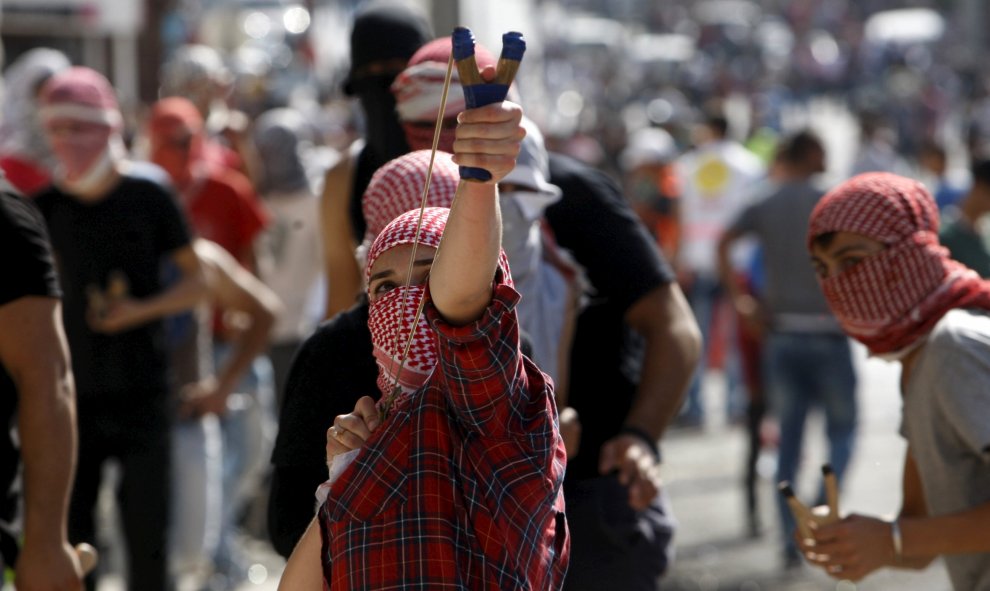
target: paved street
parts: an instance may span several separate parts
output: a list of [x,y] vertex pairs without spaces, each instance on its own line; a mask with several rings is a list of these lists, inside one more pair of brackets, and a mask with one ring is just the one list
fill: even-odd
[[[772,461],[764,461],[765,478],[761,481],[760,502],[764,532],[760,538],[748,538],[742,483],[745,439],[743,427],[727,427],[723,418],[715,416],[704,431],[673,432],[664,444],[665,478],[680,525],[676,539],[677,559],[664,588],[670,591],[810,591],[821,590],[854,591],[944,591],[950,588],[940,561],[922,573],[886,571],[874,574],[855,586],[848,582],[838,583],[807,567],[783,574],[779,547],[780,533],[773,504]],[[900,504],[900,482],[904,444],[897,434],[901,406],[897,388],[898,366],[875,360],[866,360],[863,348],[857,347],[857,364],[860,371],[859,399],[862,411],[858,444],[841,497],[841,511],[885,516],[896,512]],[[825,451],[822,422],[816,415],[809,428],[801,477],[795,490],[806,501],[813,497]],[[723,408],[720,379],[715,374],[708,380],[708,408]]]

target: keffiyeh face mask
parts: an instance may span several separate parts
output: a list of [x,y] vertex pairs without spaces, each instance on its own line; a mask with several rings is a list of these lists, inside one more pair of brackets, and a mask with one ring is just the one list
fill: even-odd
[[[427,290],[425,285],[398,286],[387,293],[374,297],[369,308],[369,328],[371,332],[374,355],[379,368],[378,385],[384,397],[388,397],[396,385],[407,394],[422,386],[437,364],[437,337],[423,314],[416,315]],[[420,211],[412,210],[398,217],[385,227],[370,247],[366,269],[366,280],[370,279],[372,269],[381,255],[392,248],[417,242],[416,233]],[[423,222],[418,241],[419,246],[438,248],[449,210],[445,208],[426,208],[423,213]],[[404,357],[410,334],[414,334],[407,353]],[[407,269],[397,269],[403,281]]]

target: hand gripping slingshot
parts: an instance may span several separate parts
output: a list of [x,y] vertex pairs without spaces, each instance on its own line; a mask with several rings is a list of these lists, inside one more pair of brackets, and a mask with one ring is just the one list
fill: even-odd
[[[472,31],[465,27],[456,27],[452,35],[452,51],[448,64],[436,122],[429,164],[422,195],[416,232],[405,278],[404,286],[410,283],[422,228],[423,214],[426,206],[448,93],[452,78],[452,71],[455,61],[465,98],[466,109],[476,108],[505,100],[510,86],[517,72],[527,45],[520,32],[508,32],[502,35],[503,47],[497,64],[495,80],[491,83],[485,83],[480,74],[475,58],[475,41]],[[415,332],[411,329],[404,347],[398,371],[390,392],[379,404],[379,414],[382,421],[387,417],[396,398],[402,392],[397,382],[409,353]],[[461,182],[485,182],[492,178],[488,171],[480,168],[459,166]],[[416,327],[423,312],[425,298],[421,298],[411,326]],[[439,256],[443,244],[442,237],[433,259]],[[405,318],[404,309],[400,309],[400,318]],[[396,329],[396,341],[402,332]]]
[[813,509],[809,508],[798,500],[789,482],[785,481],[780,482],[778,486],[780,492],[785,498],[797,524],[801,537],[807,539],[813,536],[808,522],[812,522],[822,525],[829,524],[839,521],[839,495],[837,478],[832,468],[828,463],[822,467],[827,503],[827,507],[817,507]]
[[[475,58],[475,41],[471,30],[464,27],[457,27],[452,34],[452,57],[456,62],[467,108],[472,109],[505,100],[510,86],[517,72],[527,45],[520,32],[507,32],[502,37],[503,47],[497,64],[495,80],[491,83],[485,83],[481,78]],[[488,171],[478,168],[461,166],[460,171],[461,179],[469,181],[487,181],[492,177]]]

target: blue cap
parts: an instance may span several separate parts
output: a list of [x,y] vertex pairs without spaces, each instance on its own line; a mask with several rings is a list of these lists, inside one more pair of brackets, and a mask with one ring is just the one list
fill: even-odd
[[526,43],[523,38],[522,33],[513,31],[503,34],[502,39],[502,49],[500,59],[508,59],[520,62],[526,49]]
[[474,54],[475,39],[471,30],[465,27],[456,27],[452,35],[452,50],[454,59],[458,61],[473,56]]

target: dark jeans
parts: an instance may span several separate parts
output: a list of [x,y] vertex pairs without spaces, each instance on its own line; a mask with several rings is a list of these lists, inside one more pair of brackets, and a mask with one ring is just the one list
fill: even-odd
[[[840,334],[774,333],[767,338],[765,349],[765,375],[772,412],[778,417],[780,424],[780,438],[776,480],[793,482],[799,471],[804,439],[806,417],[815,407],[824,410],[826,434],[828,441],[828,459],[841,485],[853,452],[857,427],[856,378],[848,337]],[[782,526],[785,553],[796,556],[797,550],[792,537],[796,524],[784,498],[778,494],[777,503]],[[823,491],[819,491],[819,501],[824,501]]]
[[[69,524],[69,538],[72,543],[87,542],[97,546],[95,514],[103,467],[107,459],[116,458],[120,463],[122,476],[117,496],[127,550],[129,589],[145,591],[163,591],[172,588],[167,573],[167,537],[170,482],[170,445],[167,415],[164,404],[155,403],[114,409],[94,408],[81,396],[79,407],[79,454],[75,482],[70,500]],[[88,591],[96,589],[96,577],[92,573],[86,580]]]
[[565,482],[565,496],[568,524],[571,536],[571,558],[564,586],[565,591],[600,591],[606,589],[620,589],[624,591],[656,591],[659,587],[659,580],[667,568],[672,552],[671,542],[674,528],[669,505],[663,491],[647,510],[638,513],[628,506],[628,489],[620,484],[615,476],[604,476],[598,478]]

